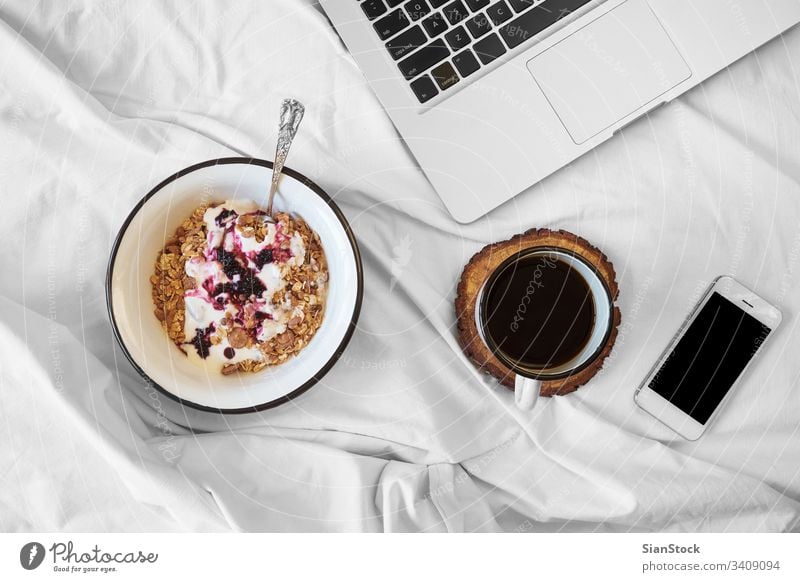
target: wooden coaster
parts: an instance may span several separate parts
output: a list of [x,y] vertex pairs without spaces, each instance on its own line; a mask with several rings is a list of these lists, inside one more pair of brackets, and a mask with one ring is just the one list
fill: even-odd
[[[613,266],[604,254],[581,237],[562,230],[532,229],[508,240],[488,245],[473,256],[465,267],[458,285],[455,303],[459,343],[467,356],[483,371],[495,377],[507,388],[514,389],[514,375],[491,352],[479,336],[475,320],[476,298],[483,284],[495,269],[508,257],[526,249],[544,247],[562,248],[579,255],[596,268],[605,281],[615,302],[618,295],[618,287]],[[621,318],[619,307],[613,306],[613,326],[605,345],[594,361],[579,373],[563,379],[542,383],[541,396],[563,395],[572,392],[590,380],[602,367],[615,342]]]

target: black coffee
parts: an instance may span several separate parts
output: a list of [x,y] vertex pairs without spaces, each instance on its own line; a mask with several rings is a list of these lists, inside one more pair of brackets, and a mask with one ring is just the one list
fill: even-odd
[[572,360],[584,347],[589,340],[595,319],[595,311],[589,286],[585,279],[567,263],[552,255],[530,255],[509,265],[497,277],[486,292],[483,314],[486,332],[493,343],[511,360],[524,367],[540,369],[555,368]]

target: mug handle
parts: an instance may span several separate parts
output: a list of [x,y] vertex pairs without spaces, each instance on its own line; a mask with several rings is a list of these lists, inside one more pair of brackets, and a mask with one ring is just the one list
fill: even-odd
[[520,375],[515,375],[515,402],[518,408],[525,411],[528,411],[533,409],[540,395],[541,381],[524,377]]

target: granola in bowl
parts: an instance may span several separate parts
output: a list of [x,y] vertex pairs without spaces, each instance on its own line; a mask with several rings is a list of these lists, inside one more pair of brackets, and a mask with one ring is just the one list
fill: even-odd
[[319,237],[300,217],[278,212],[275,224],[264,220],[265,214],[251,201],[227,201],[219,205],[198,207],[179,227],[157,256],[154,274],[150,277],[155,313],[169,337],[192,361],[213,366],[224,374],[239,372],[257,372],[267,367],[283,363],[306,347],[320,326],[324,315],[328,275],[327,263]]

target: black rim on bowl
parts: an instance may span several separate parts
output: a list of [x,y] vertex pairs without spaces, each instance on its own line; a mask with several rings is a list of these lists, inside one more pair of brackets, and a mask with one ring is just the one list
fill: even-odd
[[357,281],[357,289],[355,306],[345,335],[331,357],[307,382],[285,395],[268,402],[244,408],[226,409],[205,406],[179,397],[151,379],[140,365],[135,361],[124,342],[118,327],[114,312],[112,296],[112,284],[115,261],[122,240],[131,222],[146,203],[166,186],[185,175],[207,167],[234,164],[254,165],[272,169],[272,162],[256,158],[240,157],[230,157],[205,161],[185,168],[166,178],[153,188],[138,202],[125,219],[115,239],[109,259],[105,284],[106,304],[114,336],[127,359],[138,373],[152,386],[169,398],[189,407],[202,411],[223,414],[240,414],[258,412],[275,407],[299,396],[320,381],[339,359],[347,346],[355,330],[360,312],[363,295],[363,270],[359,248],[352,230],[342,212],[332,199],[316,184],[297,171],[284,167],[283,173],[297,180],[316,194],[328,205],[341,224],[349,240],[356,263]]
[[[598,270],[583,257],[571,250],[557,247],[533,247],[516,252],[503,261],[489,276],[482,287],[478,297],[478,303],[476,311],[478,318],[478,327],[481,339],[502,364],[512,372],[525,377],[545,381],[565,379],[582,371],[595,361],[605,347],[613,328],[614,314],[614,302],[610,291],[606,282]],[[498,278],[500,274],[516,262],[529,255],[544,252],[555,252],[570,256],[579,261],[595,273],[601,284],[609,306],[609,312],[606,329],[603,338],[598,347],[584,362],[574,368],[555,374],[541,374],[533,373],[518,364],[504,354],[494,342],[485,327],[487,307],[486,302],[488,291]]]

